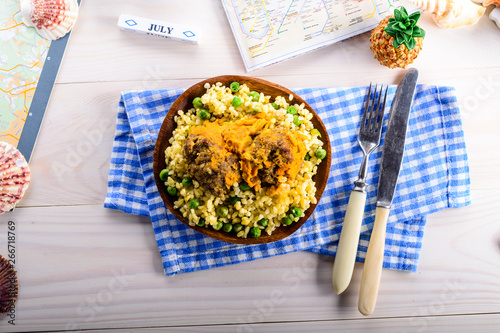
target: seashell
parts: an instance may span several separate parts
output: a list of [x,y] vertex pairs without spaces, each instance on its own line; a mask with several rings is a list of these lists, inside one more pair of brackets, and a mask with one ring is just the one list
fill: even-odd
[[67,34],[72,28],[77,18],[79,6],[76,0],[21,0],[21,11],[26,25],[35,27],[39,34],[44,38],[51,40],[55,40]]
[[4,142],[0,142],[0,215],[14,208],[15,204],[21,200],[30,183],[30,172],[29,167],[23,155],[13,146]]
[[490,5],[495,5],[496,7],[490,13],[489,18],[496,23],[496,24],[500,29],[500,0],[487,0],[482,3],[483,7],[487,7]]
[[490,12],[489,18],[496,23],[496,24],[500,29],[500,7],[498,7],[494,9]]
[[430,12],[433,14],[433,18],[437,25],[444,28],[456,28],[475,24],[481,18],[485,11],[484,7],[475,4],[469,0],[408,0],[413,4],[422,9]]
[[16,273],[10,264],[7,259],[0,255],[0,313],[4,313],[9,312],[18,295],[18,284],[17,277]]

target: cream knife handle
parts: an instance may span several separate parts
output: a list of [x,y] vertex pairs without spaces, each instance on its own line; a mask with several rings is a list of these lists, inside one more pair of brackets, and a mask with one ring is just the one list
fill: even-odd
[[342,228],[336,255],[333,267],[332,281],[334,289],[337,294],[341,294],[348,286],[351,280],[352,275],[357,252],[361,225],[364,213],[366,198],[367,194],[364,192],[352,191],[349,200]]
[[359,312],[364,315],[370,315],[374,310],[376,303],[379,287],[381,275],[384,253],[387,220],[390,212],[390,208],[377,207],[374,225],[368,248],[362,273],[361,282],[358,305]]

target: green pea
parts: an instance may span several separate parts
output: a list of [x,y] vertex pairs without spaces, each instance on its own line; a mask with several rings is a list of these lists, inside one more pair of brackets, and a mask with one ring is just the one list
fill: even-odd
[[235,197],[231,197],[230,200],[229,200],[232,205],[234,205],[239,201],[242,199],[236,196]]
[[309,161],[311,157],[309,153],[306,153],[305,157],[304,158],[305,161]]
[[265,227],[268,225],[268,221],[270,221],[266,218],[262,218],[264,219],[259,220],[257,223],[262,226]]
[[232,92],[238,92],[240,89],[240,84],[237,82],[233,82],[230,84],[230,88]]
[[283,218],[282,221],[283,224],[288,226],[288,225],[292,224],[292,221],[290,217],[287,216]]
[[168,169],[164,169],[160,171],[159,176],[160,180],[165,181],[168,179],[168,175],[169,171]]
[[219,230],[223,227],[224,223],[219,221],[218,221],[217,225],[216,225],[212,227],[216,230]]
[[205,226],[205,220],[204,218],[200,218],[197,224],[197,226],[201,227]]
[[176,187],[168,186],[167,189],[168,194],[172,196],[173,196],[177,195],[177,191]]
[[227,232],[228,233],[232,231],[233,227],[231,223],[225,223],[223,226],[223,231]]
[[278,104],[274,102],[270,104],[272,105],[274,109],[278,110],[280,108]]
[[296,126],[300,126],[301,125],[301,121],[298,116],[299,115],[294,115],[293,118],[293,122]]
[[249,233],[250,237],[257,238],[261,236],[261,231],[258,227],[254,227],[250,229]]
[[240,98],[236,96],[235,96],[232,101],[232,106],[236,108],[237,107],[239,107],[242,103],[242,102],[241,98]]
[[325,150],[321,148],[317,149],[315,154],[318,159],[323,159],[325,158],[327,154],[326,150]]
[[235,224],[233,226],[233,231],[236,233],[240,232],[243,228],[243,226],[239,223]]
[[209,111],[208,113],[208,111],[204,109],[200,109],[198,113],[198,117],[203,120],[207,120],[211,118],[211,115]]
[[242,182],[239,184],[240,190],[245,191],[247,191],[251,189],[251,187],[247,184],[249,183],[242,181],[244,182]]
[[199,109],[203,107],[203,105],[202,101],[200,97],[195,97],[197,98],[194,98],[193,102],[192,102],[195,109]]
[[218,216],[221,217],[225,217],[227,216],[229,212],[228,207],[224,206],[218,206],[216,210]]
[[183,186],[187,188],[191,186],[192,186],[193,182],[192,184],[192,179],[190,177],[186,177],[184,178],[183,178],[181,182]]
[[295,217],[300,217],[302,214],[302,209],[298,207],[292,207],[291,210],[291,214]]
[[255,91],[250,91],[248,95],[250,96],[253,102],[258,102],[260,98],[260,94],[259,93]]
[[318,129],[314,128],[313,128],[310,133],[312,134],[310,135],[316,135],[320,137],[321,137],[321,134]]
[[262,112],[262,108],[258,107],[256,107],[252,109],[252,114],[254,115],[259,113]]
[[196,199],[191,199],[188,204],[191,209],[197,209],[199,205],[199,201]]
[[293,106],[289,106],[287,109],[287,113],[294,115],[298,112],[297,111],[295,107]]

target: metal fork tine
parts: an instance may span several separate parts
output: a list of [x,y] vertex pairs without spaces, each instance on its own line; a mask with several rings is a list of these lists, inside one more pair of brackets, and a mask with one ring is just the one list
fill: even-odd
[[368,130],[371,131],[375,129],[377,118],[378,113],[380,105],[380,102],[382,91],[383,86],[380,87],[380,91],[377,98],[377,89],[375,89],[374,97],[373,102],[373,108],[371,114],[370,112],[369,126]]
[[372,130],[371,129],[373,118],[373,114],[375,107],[377,95],[378,84],[376,84],[374,91],[374,93],[370,110],[368,117],[367,126],[368,131]]
[[371,93],[372,83],[370,83],[369,90],[367,96],[366,102],[365,105],[365,109],[363,115],[363,117],[361,123],[361,131],[365,126],[365,124],[367,112],[369,105]]
[[383,103],[382,101],[382,97],[383,91],[384,86],[382,85],[380,90],[379,97],[377,103],[377,110],[373,124],[371,130],[375,132],[377,132],[377,131],[380,126],[380,113],[384,111],[385,103],[385,99]]
[[378,122],[378,130],[380,130],[381,129],[383,124],[384,116],[386,101],[388,90],[388,86],[386,86],[383,103],[382,106],[380,113],[380,116]]

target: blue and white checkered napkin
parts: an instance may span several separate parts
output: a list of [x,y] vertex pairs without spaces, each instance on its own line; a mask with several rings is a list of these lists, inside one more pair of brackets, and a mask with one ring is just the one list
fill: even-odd
[[[332,147],[332,165],[329,180],[323,195],[316,209],[307,222],[291,236],[283,240],[268,244],[246,246],[230,244],[207,237],[187,227],[173,216],[165,207],[155,185],[153,173],[153,153],[156,139],[163,120],[171,105],[183,91],[179,90],[165,90],[130,92],[123,93],[120,102],[113,148],[105,207],[116,209],[129,213],[150,216],[166,275],[212,268],[302,250],[306,250],[334,256],[347,203],[362,160],[362,152],[357,143],[357,136],[367,87],[343,89],[300,89],[295,92],[303,97],[319,115],[327,128]],[[454,88],[420,85],[416,90],[408,129],[405,156],[388,224],[384,263],[384,267],[403,270],[416,270],[427,215],[445,208],[467,206],[470,202],[468,163],[460,117]],[[369,189],[357,260],[364,261],[374,217],[381,152],[380,146],[370,159],[368,178]],[[392,103],[396,87],[389,88],[388,105]]]

